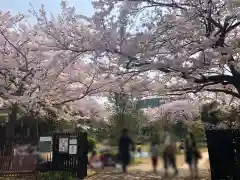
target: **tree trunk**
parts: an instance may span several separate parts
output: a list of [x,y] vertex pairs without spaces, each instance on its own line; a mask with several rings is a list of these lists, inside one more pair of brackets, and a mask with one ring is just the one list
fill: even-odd
[[18,105],[15,103],[16,104],[12,104],[11,111],[8,116],[8,121],[6,129],[6,140],[9,141],[9,140],[12,141],[14,137],[15,133],[15,127],[17,119]]
[[[10,110],[11,111],[8,116],[8,121],[5,134],[5,139],[4,146],[5,144],[4,152],[4,156],[9,157],[11,158],[9,159],[8,160],[8,168],[10,168],[12,160],[12,155],[14,150],[13,146],[15,131],[15,126],[17,119],[17,113],[18,107],[16,103],[14,104],[12,104],[12,106]],[[3,164],[0,164],[0,169],[2,165]]]

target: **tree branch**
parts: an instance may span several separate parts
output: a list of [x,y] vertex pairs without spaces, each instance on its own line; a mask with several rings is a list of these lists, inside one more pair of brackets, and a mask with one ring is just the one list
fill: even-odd
[[[208,89],[204,89],[201,91],[215,92],[215,93],[217,92],[221,92],[226,94],[231,95],[234,97],[236,97],[240,99],[240,95],[238,93],[224,89],[212,89],[208,88],[210,89],[206,88]],[[189,88],[189,90],[182,92],[171,93],[167,93],[166,95],[173,96],[179,96],[191,93],[195,93],[193,94],[200,92],[200,91],[195,89],[196,90],[192,89]]]
[[[128,1],[137,2],[146,2],[152,5],[153,6],[169,7],[171,8],[180,9],[186,10],[187,9],[181,6],[189,6],[189,4],[177,3],[172,2],[174,3],[165,3],[157,2],[153,0],[130,0]],[[123,0],[118,0],[121,1],[125,1]]]
[[237,27],[240,26],[240,22],[237,22],[231,26],[229,28],[228,27],[226,31],[227,33],[231,31]]
[[224,89],[204,89],[205,91],[214,92],[221,92],[226,94],[231,95],[240,99],[240,95],[238,93]]
[[199,84],[202,83],[215,82],[217,85],[217,83],[224,84],[228,83],[229,84],[233,84],[234,82],[233,76],[227,75],[215,75],[211,76],[202,76],[202,78],[200,79],[195,79],[194,82]]

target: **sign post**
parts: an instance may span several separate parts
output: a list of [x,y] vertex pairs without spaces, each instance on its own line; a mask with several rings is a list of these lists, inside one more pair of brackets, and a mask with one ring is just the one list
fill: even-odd
[[53,142],[53,138],[50,136],[41,136],[39,139],[38,147],[39,149],[37,163],[37,168],[40,172],[44,171],[45,173],[46,169],[45,168],[46,164],[47,164],[52,161]]
[[51,152],[52,150],[52,137],[50,136],[46,137],[48,136],[44,137],[40,137],[39,144],[39,151],[42,153]]
[[59,138],[59,152],[62,153],[68,153],[68,145],[69,147],[68,140],[70,139],[66,138]]
[[76,155],[77,153],[77,148],[78,142],[77,141],[77,137],[70,137],[69,144],[69,155]]
[[73,176],[77,176],[78,178],[83,179],[87,176],[87,166],[88,162],[87,145],[87,133],[83,132],[71,133],[66,132],[68,133],[54,133],[53,136],[53,159],[51,165],[52,171],[68,171],[74,174],[73,175]]

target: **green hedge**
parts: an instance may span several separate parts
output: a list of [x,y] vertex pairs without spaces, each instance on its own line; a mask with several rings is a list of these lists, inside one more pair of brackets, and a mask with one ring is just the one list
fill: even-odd
[[112,156],[116,156],[117,154],[117,152],[113,150],[109,150],[111,151],[106,151],[102,153],[103,155],[108,154],[110,154]]
[[198,148],[207,148],[207,143],[199,143],[197,144]]
[[95,148],[96,150],[96,144],[97,144],[95,139],[91,137],[88,137],[88,152],[92,152]]

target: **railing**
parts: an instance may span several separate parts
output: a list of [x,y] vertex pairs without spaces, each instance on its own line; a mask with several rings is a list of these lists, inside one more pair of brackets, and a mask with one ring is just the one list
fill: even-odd
[[26,154],[28,153],[18,154],[14,153],[14,149],[10,149],[6,148],[1,151],[0,152],[0,176],[19,176],[24,174],[28,174],[28,175],[37,173],[36,172],[37,168],[38,155],[36,154]]
[[0,171],[0,175],[8,175],[25,174],[31,174],[36,172],[37,162],[37,155],[20,156],[16,156],[12,155],[13,156],[0,156],[1,161],[0,164],[1,164]]
[[[38,172],[66,171],[70,171],[73,175],[77,175],[77,177],[83,179],[87,174],[87,160],[88,162],[87,153],[87,133],[56,133],[53,135],[52,152],[46,153],[39,153],[37,142],[33,137],[32,141],[31,138],[27,139],[21,138],[15,138],[11,140],[3,141],[4,139],[0,139],[0,157],[0,176],[17,176],[22,178],[29,175],[33,176],[37,178]],[[77,139],[77,154],[73,154],[69,155],[68,153],[64,154],[59,152],[59,141],[60,137],[64,137]]]

